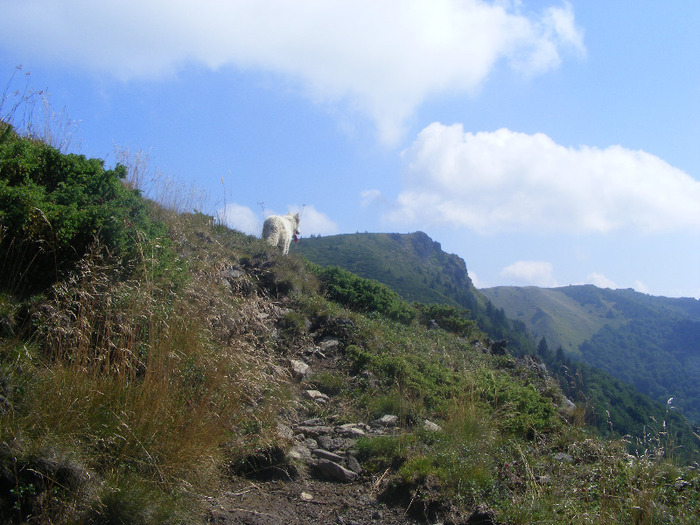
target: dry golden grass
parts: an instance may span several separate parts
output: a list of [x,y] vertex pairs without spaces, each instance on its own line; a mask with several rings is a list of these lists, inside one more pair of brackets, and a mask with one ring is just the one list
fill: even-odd
[[78,272],[53,288],[52,296],[42,302],[34,316],[36,345],[22,357],[16,347],[2,352],[18,354],[29,381],[22,405],[32,408],[1,415],[3,443],[27,442],[34,451],[70,448],[96,479],[108,480],[93,498],[92,507],[102,505],[105,498],[113,502],[120,492],[114,488],[125,483],[145,483],[165,495],[215,491],[226,465],[260,446],[271,446],[280,440],[276,432],[276,418],[291,396],[285,393],[287,377],[264,346],[281,309],[257,294],[237,295],[221,276],[226,262],[213,254],[209,260],[199,261],[190,277],[175,287],[163,279],[126,278],[119,264],[96,249],[80,264]]

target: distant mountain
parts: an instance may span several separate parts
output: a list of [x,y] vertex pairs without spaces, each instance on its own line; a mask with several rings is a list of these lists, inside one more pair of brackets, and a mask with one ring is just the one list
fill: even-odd
[[[652,420],[662,421],[668,416],[666,400],[675,395],[684,414],[695,419],[697,415],[696,389],[688,375],[682,375],[682,388],[643,391],[656,393],[653,401],[639,391],[652,375],[639,372],[651,368],[662,369],[642,352],[637,356],[633,345],[637,344],[634,333],[625,341],[597,347],[592,344],[595,336],[611,330],[620,337],[625,337],[625,330],[636,330],[631,322],[649,325],[653,311],[675,312],[679,319],[690,323],[689,330],[677,332],[677,338],[690,337],[695,326],[692,321],[699,303],[693,300],[668,300],[629,293],[610,298],[595,287],[572,287],[566,291],[535,288],[505,288],[477,290],[468,275],[466,263],[458,256],[443,252],[440,244],[421,231],[407,234],[365,233],[303,238],[291,250],[322,266],[339,266],[364,277],[377,280],[391,287],[405,299],[458,306],[469,310],[469,314],[492,340],[507,339],[509,352],[518,355],[538,352],[571,400],[588,405],[587,422],[604,434],[610,433],[612,423],[616,433],[642,435]],[[669,358],[665,370],[679,369],[678,360]],[[604,364],[606,354],[614,367],[596,368],[592,363]],[[693,357],[686,356],[685,360],[692,363]],[[658,351],[654,357],[667,355]],[[693,349],[691,340],[685,346]],[[673,332],[667,324],[666,332]]]
[[673,397],[673,404],[695,422],[700,421],[700,301],[695,299],[656,297],[629,290],[602,289],[591,285],[583,285],[548,289],[532,287],[499,287],[479,290],[510,318],[524,323],[537,340],[545,339],[549,348],[561,347],[568,355],[599,368],[632,385],[653,399],[664,402]]
[[442,251],[441,245],[422,232],[405,234],[364,233],[305,238],[295,245],[295,251],[322,266],[333,265],[341,266],[363,277],[370,277],[386,284],[408,300],[429,303],[437,302],[467,307],[473,303],[475,289],[468,275],[465,262],[459,257]]
[[526,353],[534,350],[534,345],[522,325],[518,323],[514,326],[507,320],[504,312],[496,308],[477,291],[469,277],[465,261],[457,255],[445,253],[440,244],[421,231],[407,234],[389,233],[363,233],[304,238],[294,245],[291,251],[303,255],[311,261],[322,266],[339,266],[363,277],[376,280],[387,285],[408,301],[416,301],[428,304],[446,304],[467,309],[482,329],[494,340],[505,338],[509,339],[511,348],[516,353]]

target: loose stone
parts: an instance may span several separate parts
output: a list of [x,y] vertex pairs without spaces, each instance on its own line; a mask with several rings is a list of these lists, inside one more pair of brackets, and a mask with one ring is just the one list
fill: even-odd
[[331,479],[342,482],[350,482],[355,480],[358,476],[358,474],[332,461],[324,459],[320,459],[317,464],[317,468],[322,475]]
[[332,461],[339,462],[343,462],[343,457],[339,455],[329,451],[321,449],[314,449],[311,453],[316,456],[322,458]]

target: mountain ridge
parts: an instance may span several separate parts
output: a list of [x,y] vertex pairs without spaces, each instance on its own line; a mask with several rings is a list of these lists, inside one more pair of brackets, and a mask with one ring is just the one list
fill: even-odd
[[[509,350],[516,354],[535,353],[535,347],[544,339],[550,350],[544,354],[549,366],[572,368],[576,362],[595,368],[585,372],[591,381],[610,381],[594,369],[619,379],[662,405],[672,396],[676,399],[676,408],[693,420],[700,421],[700,393],[695,385],[700,384],[700,352],[693,338],[700,330],[700,301],[692,299],[655,297],[629,290],[604,290],[591,285],[575,285],[550,289],[534,287],[500,287],[476,290],[468,275],[466,263],[456,255],[443,253],[440,245],[421,232],[407,234],[363,233],[303,239],[294,249],[316,264],[340,266],[365,277],[375,279],[389,286],[406,299],[458,305],[467,309],[482,329],[493,339],[509,339]],[[417,237],[421,246],[429,247],[421,257],[409,251]],[[608,396],[591,383],[587,395]],[[604,411],[601,407],[598,418],[598,428],[604,427]],[[455,267],[465,273],[461,279],[455,279]],[[619,417],[626,417],[623,410],[618,410]],[[620,394],[620,398],[628,398],[631,394]],[[684,345],[691,350],[683,352]]]
[[526,333],[523,325],[509,323],[504,312],[498,309],[477,290],[468,274],[466,262],[457,255],[444,252],[439,242],[435,241],[422,231],[408,233],[362,233],[312,237],[301,239],[292,249],[292,253],[297,253],[322,266],[339,266],[360,276],[379,281],[396,291],[403,299],[431,304],[444,304],[465,309],[484,331],[494,340],[508,339],[511,352],[520,355],[534,352],[535,346]]
[[[407,234],[389,233],[369,233],[343,234],[302,239],[292,250],[308,257],[322,265],[329,265],[340,256],[344,259],[344,267],[363,277],[381,275],[380,281],[398,290],[406,300],[424,301],[437,300],[463,306],[470,301],[465,297],[454,297],[449,294],[458,286],[463,286],[472,292],[475,288],[469,277],[464,260],[457,256],[443,251],[439,242],[433,240],[422,231]],[[405,282],[407,274],[412,273],[407,266],[419,260],[424,266],[418,270],[418,280],[423,282],[428,286],[407,286]],[[438,282],[429,269],[437,269],[446,274],[451,278],[449,282]],[[356,256],[355,252],[362,246],[362,257]],[[408,257],[408,261],[401,261],[401,256]],[[398,262],[402,262],[401,268],[395,268]]]
[[550,346],[562,349],[575,358],[597,367],[633,385],[640,391],[661,402],[673,397],[678,407],[695,421],[700,420],[700,393],[696,385],[700,384],[700,343],[696,336],[700,333],[700,301],[690,298],[657,297],[627,289],[617,290],[599,288],[592,285],[574,285],[557,288],[515,287],[498,287],[479,290],[510,317],[524,323],[537,340],[544,338]]

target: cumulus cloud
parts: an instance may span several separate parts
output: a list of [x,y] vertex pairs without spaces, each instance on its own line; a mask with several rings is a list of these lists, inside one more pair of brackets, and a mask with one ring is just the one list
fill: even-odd
[[637,280],[638,281],[635,281],[633,285],[633,289],[638,292],[646,294],[649,294],[650,292],[647,286],[641,281]]
[[486,288],[486,286],[482,282],[477,274],[473,270],[469,270],[468,275],[472,282],[475,288],[479,289]]
[[157,78],[175,73],[189,63],[216,69],[225,65],[280,74],[301,86],[306,94],[323,102],[343,102],[374,120],[381,138],[390,143],[399,139],[405,120],[429,95],[444,91],[474,93],[500,60],[529,75],[539,74],[558,66],[564,53],[585,54],[582,32],[576,25],[572,5],[567,2],[544,9],[537,15],[522,14],[518,2],[473,0],[386,0],[305,0],[284,3],[278,0],[199,1],[125,0],[118,2],[96,2],[92,0],[0,0],[0,47],[20,50],[24,55],[108,72],[122,79]]
[[601,273],[594,272],[587,277],[587,282],[601,288],[615,289],[619,288],[617,284],[613,281]]
[[536,231],[540,232],[603,233],[628,230],[658,232],[690,228],[700,231],[700,182],[654,155],[617,146],[602,149],[584,146],[573,148],[560,145],[544,134],[525,134],[503,129],[493,132],[465,133],[461,124],[447,126],[434,122],[422,131],[414,142],[403,154],[406,170],[404,186],[398,197],[397,209],[388,216],[393,221],[426,225],[446,225],[484,233]]
[[[307,205],[302,208],[301,214],[300,229],[302,236],[319,235],[331,235],[339,233],[339,228],[337,224],[325,214],[315,209],[314,205]],[[299,208],[289,210],[296,212]]]
[[375,189],[365,190],[365,191],[361,192],[361,207],[367,207],[371,205],[377,201],[384,199],[381,191]]
[[262,226],[260,219],[251,209],[245,206],[234,203],[231,203],[218,210],[216,216],[219,221],[229,227],[250,235],[254,235],[259,236],[261,232]]
[[518,261],[502,269],[500,275],[504,278],[508,279],[522,285],[528,285],[544,287],[554,287],[558,286],[555,278],[552,263],[545,261]]

